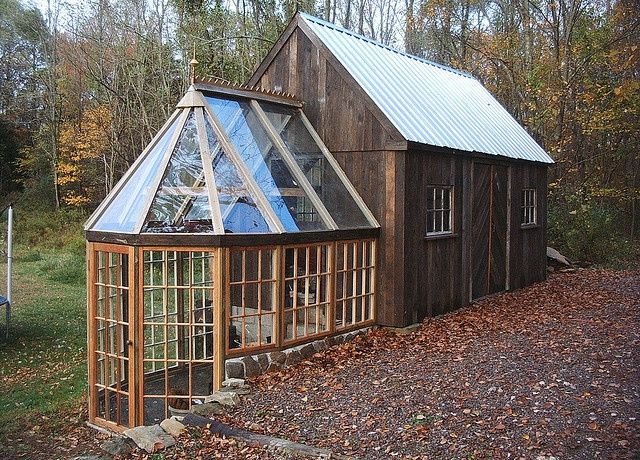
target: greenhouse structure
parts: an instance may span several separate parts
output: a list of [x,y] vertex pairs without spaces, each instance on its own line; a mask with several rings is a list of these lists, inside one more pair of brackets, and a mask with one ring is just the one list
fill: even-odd
[[87,222],[89,383],[90,422],[116,430],[160,421],[170,414],[170,409],[188,409],[218,389],[225,376],[225,360],[284,349],[375,324],[375,278],[376,242],[380,231],[378,223],[304,115],[301,103],[290,95],[216,82],[195,81],[161,130]]

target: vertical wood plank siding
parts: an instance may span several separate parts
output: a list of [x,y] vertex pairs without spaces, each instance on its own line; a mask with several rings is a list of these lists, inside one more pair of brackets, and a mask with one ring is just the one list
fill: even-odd
[[[401,327],[466,305],[474,298],[507,288],[514,289],[546,278],[546,166],[465,153],[444,153],[441,148],[422,147],[408,150],[406,142],[344,68],[322,43],[298,25],[281,48],[275,49],[273,59],[251,79],[251,84],[294,94],[304,102],[304,111],[327,146],[332,152],[382,227],[378,248],[377,293],[377,324]],[[426,238],[426,189],[428,185],[454,185],[454,234],[443,238]],[[521,229],[521,192],[526,187],[536,188],[538,203],[538,225],[533,228]],[[474,236],[484,224],[486,246],[477,245]],[[490,203],[485,211],[476,211],[477,203]],[[511,178],[510,209],[508,203],[509,174]],[[472,282],[478,276],[482,289]],[[495,224],[489,225],[490,216]]]
[[[465,194],[469,192],[463,181],[464,160],[460,157],[449,156],[421,151],[409,151],[407,155],[406,174],[406,184],[407,194],[405,202],[405,281],[406,285],[405,302],[410,311],[412,322],[417,322],[425,317],[441,314],[459,307],[467,303],[466,288],[466,270],[463,263],[463,236],[466,232],[463,223],[463,214]],[[426,234],[427,185],[453,185],[453,236],[434,239],[425,238]]]
[[[504,290],[506,286],[506,267],[508,256],[510,290],[546,279],[546,244],[545,239],[546,193],[546,167],[473,160],[459,155],[450,155],[422,150],[409,150],[406,157],[405,246],[405,307],[409,312],[411,322],[450,311],[465,305],[473,299]],[[430,185],[454,185],[454,222],[453,235],[441,238],[425,238],[426,224],[426,188]],[[521,229],[521,194],[523,188],[536,188],[538,200],[538,227]],[[511,211],[507,206],[508,168],[512,170]],[[507,255],[507,212],[511,212],[510,250]]]
[[[546,167],[540,166],[531,166],[513,165],[512,170],[512,199],[511,218],[512,226],[511,230],[510,279],[510,289],[516,289],[546,279],[546,263],[547,175]],[[532,228],[521,229],[521,204],[523,188],[536,188],[537,212],[537,225]]]

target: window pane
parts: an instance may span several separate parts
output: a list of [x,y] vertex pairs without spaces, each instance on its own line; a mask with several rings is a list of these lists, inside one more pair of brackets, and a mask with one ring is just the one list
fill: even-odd
[[195,117],[195,113],[191,111],[174,150],[159,188],[153,201],[142,232],[212,232],[211,216],[198,139]]
[[536,189],[523,189],[522,194],[522,211],[521,215],[522,217],[521,223],[524,225],[531,224],[535,224],[536,220],[536,195],[535,197]]
[[426,198],[427,209],[426,210],[426,230],[427,234],[443,233],[452,231],[452,217],[451,213],[452,205],[452,188],[448,186],[431,186],[427,187]]
[[445,231],[451,231],[451,220],[450,222],[451,215],[451,211],[449,210],[445,210],[447,211],[443,211],[443,219],[444,225],[442,230]]
[[261,102],[260,104],[270,121],[282,138],[298,164],[336,223],[339,228],[365,228],[371,226],[359,207],[334,169],[325,157],[321,149],[305,126],[300,115],[299,111],[277,106],[272,104]]
[[132,232],[139,217],[147,197],[156,192],[156,184],[152,183],[155,176],[155,172],[159,169],[165,152],[176,129],[180,117],[178,117],[132,174],[120,191],[113,199],[91,230],[109,231]]
[[223,224],[226,233],[263,233],[271,231],[262,213],[258,208],[254,198],[250,193],[241,179],[236,167],[225,152],[221,149],[208,118],[206,118],[205,122],[215,181]]
[[318,218],[310,219],[304,213],[298,216],[298,211],[301,207],[317,216],[317,211],[311,203],[307,195],[297,182],[282,157],[278,149],[274,147],[268,137],[266,132],[248,103],[211,97],[206,97],[208,102],[222,123],[241,158],[266,197],[275,213],[286,230],[291,232],[309,230],[318,230],[327,229],[326,225]]

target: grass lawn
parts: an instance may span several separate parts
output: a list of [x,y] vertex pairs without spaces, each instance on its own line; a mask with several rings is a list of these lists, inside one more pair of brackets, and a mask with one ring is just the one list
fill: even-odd
[[[3,309],[0,319],[2,330],[0,341],[0,444],[11,433],[18,433],[25,427],[32,427],[43,422],[50,423],[71,407],[79,408],[86,397],[86,354],[85,273],[84,256],[79,246],[74,249],[50,249],[37,251],[18,247],[14,256],[13,299],[12,320],[9,341],[4,336],[5,318]],[[6,262],[0,265],[0,292],[5,292]]]

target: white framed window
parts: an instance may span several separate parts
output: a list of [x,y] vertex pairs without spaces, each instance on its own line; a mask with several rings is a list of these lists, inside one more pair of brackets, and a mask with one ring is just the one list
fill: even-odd
[[427,205],[426,236],[434,235],[449,234],[453,232],[453,186],[427,186]]
[[537,224],[536,207],[536,189],[532,188],[526,188],[522,190],[522,201],[521,224],[523,226],[531,226]]

